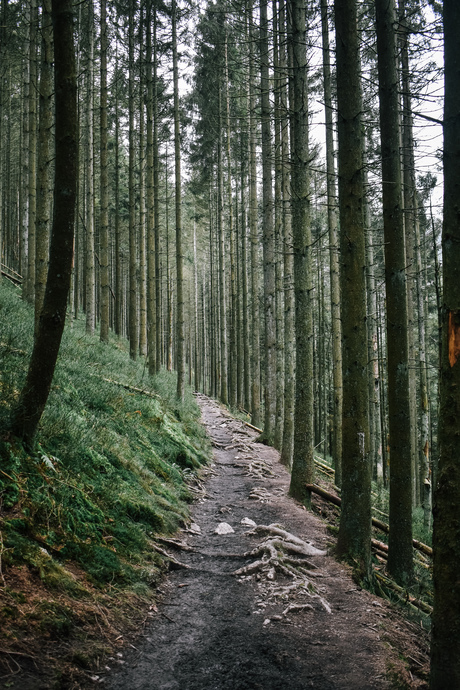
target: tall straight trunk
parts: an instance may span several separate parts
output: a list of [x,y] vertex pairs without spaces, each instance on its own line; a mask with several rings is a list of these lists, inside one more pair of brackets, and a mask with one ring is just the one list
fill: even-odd
[[[29,173],[29,98],[30,84],[29,71],[30,67],[28,59],[24,59],[23,72],[22,109],[22,146],[21,150],[22,168],[20,195],[21,200],[20,211],[21,217],[20,240],[20,262],[19,271],[23,278],[23,297],[25,298],[26,294],[28,263],[28,227],[29,205],[28,191]],[[28,41],[28,36],[24,46],[24,52],[26,56],[29,52]],[[25,13],[27,21],[27,17],[30,13],[30,9],[26,7]],[[2,155],[5,155],[2,147]],[[30,26],[30,21],[27,22]]]
[[194,258],[193,267],[193,288],[194,310],[194,320],[193,324],[194,328],[193,338],[194,346],[194,358],[193,362],[194,376],[194,390],[198,392],[201,388],[201,371],[199,355],[199,323],[198,304],[199,300],[198,295],[198,277],[197,254],[196,224],[194,219],[193,228],[193,254]]
[[30,0],[29,66],[29,87],[28,100],[29,110],[28,114],[29,124],[29,140],[28,171],[29,175],[28,186],[28,260],[26,279],[24,286],[25,297],[29,302],[34,303],[35,267],[35,244],[36,222],[36,184],[37,128],[37,42],[38,6],[36,0]]
[[[147,194],[146,198],[147,224],[146,232],[147,236],[147,341],[149,373],[152,377],[156,372],[157,348],[156,335],[156,299],[155,290],[156,282],[155,259],[155,231],[154,218],[155,210],[154,189],[155,185],[154,178],[154,107],[155,89],[153,73],[154,68],[154,59],[152,53],[152,26],[154,34],[153,41],[156,42],[156,9],[152,7],[153,3],[149,0],[147,8],[146,64],[147,74],[147,95],[146,104],[147,124],[146,181]],[[152,22],[152,10],[153,9],[154,17]]]
[[[139,204],[139,269],[138,273],[139,307],[139,356],[147,356],[147,283],[146,212],[146,182],[145,129],[145,107],[144,109],[146,84],[145,73],[145,61],[142,61],[138,99],[139,107],[139,180],[138,184]],[[143,57],[144,49],[143,40],[144,8],[141,3],[139,34],[139,52]]]
[[217,164],[217,228],[219,252],[218,261],[219,287],[219,306],[220,328],[220,367],[219,371],[220,383],[220,399],[223,404],[228,404],[228,353],[227,330],[226,277],[226,262],[224,218],[223,179],[222,146],[222,97],[220,89],[218,97],[219,101],[219,114]]
[[[381,439],[381,430],[380,381],[378,341],[377,291],[375,273],[374,248],[373,231],[371,226],[369,202],[366,198],[365,203],[366,249],[367,271],[367,310],[369,367],[368,371],[369,391],[369,418],[371,453],[371,466],[374,479],[381,482],[383,478],[383,473]],[[367,174],[365,174],[365,183],[367,187]]]
[[248,82],[249,100],[249,221],[251,256],[251,317],[252,339],[251,374],[252,379],[251,386],[251,418],[252,424],[258,427],[261,423],[260,400],[260,341],[259,318],[259,285],[258,276],[259,272],[258,239],[257,170],[256,146],[257,130],[255,114],[256,102],[255,94],[256,84],[255,70],[254,63],[255,59],[253,42],[254,38],[253,6],[252,0],[248,0],[248,8],[249,24],[247,33],[249,48],[249,78]]
[[264,416],[263,439],[269,445],[273,445],[275,424],[276,398],[276,333],[275,310],[275,245],[273,207],[272,145],[270,95],[269,51],[267,0],[262,0],[260,7],[260,69],[261,75],[260,86],[262,160],[262,215],[263,249],[264,303],[264,350],[265,354],[264,369]]
[[[247,200],[247,195],[245,194],[247,179],[247,159],[242,140],[241,155],[241,176],[240,191],[241,197],[240,210],[241,220],[240,224],[241,246],[241,263],[242,285],[242,332],[243,364],[243,406],[246,410],[250,408],[250,380],[251,376],[250,363],[250,345],[249,322],[249,301],[248,266],[247,223],[247,212],[246,208]],[[243,123],[241,123],[241,132],[243,129]]]
[[442,357],[441,361],[439,434],[440,452],[434,501],[433,562],[434,601],[431,656],[430,690],[460,687],[460,589],[458,585],[458,571],[460,559],[460,516],[458,508],[460,504],[460,439],[458,422],[460,414],[460,228],[458,209],[460,174],[460,91],[458,87],[458,67],[460,63],[460,4],[455,0],[443,0],[445,87],[444,118],[444,153],[443,157],[444,177],[444,218],[442,238],[443,266],[442,321]]
[[285,0],[279,0],[280,32],[280,44],[281,108],[282,124],[281,128],[282,192],[283,258],[284,292],[284,405],[283,438],[280,460],[289,469],[292,465],[294,438],[295,380],[295,311],[293,277],[294,270],[291,214],[289,134],[289,112],[287,78],[286,33],[286,5]]
[[428,392],[428,382],[426,358],[426,344],[424,298],[425,286],[423,282],[423,274],[420,241],[420,229],[414,155],[413,123],[412,114],[408,31],[406,15],[406,0],[399,0],[401,70],[403,114],[403,153],[404,175],[404,199],[406,224],[411,224],[413,228],[415,250],[414,265],[416,291],[418,351],[419,385],[420,407],[420,432],[418,440],[418,464],[420,476],[419,480],[422,504],[424,509],[424,518],[425,526],[429,529],[431,522],[431,487],[430,464],[430,422]]
[[283,313],[284,307],[283,272],[283,245],[284,241],[282,223],[283,219],[282,206],[282,170],[283,162],[281,156],[281,88],[282,76],[280,68],[280,47],[281,39],[279,27],[279,20],[277,4],[277,0],[273,0],[272,10],[273,22],[273,60],[274,82],[274,100],[275,104],[274,117],[274,145],[275,163],[274,206],[275,262],[275,312],[276,334],[276,394],[274,440],[274,447],[281,451],[284,415],[284,317]]
[[[119,214],[115,212],[115,225],[114,229],[115,241],[115,322],[115,332],[118,337],[123,333],[122,321],[122,308],[123,302],[122,295],[123,291],[122,268],[122,264],[120,252],[121,240],[121,231]],[[115,208],[119,208],[120,190],[120,133],[119,110],[119,87],[117,78],[115,86],[115,179],[115,183],[114,198]],[[116,73],[118,73],[118,53],[117,51],[116,62]]]
[[71,0],[52,0],[55,76],[54,82],[55,100],[55,174],[52,233],[50,251],[50,262],[43,308],[25,383],[12,419],[12,432],[29,445],[33,445],[38,425],[48,398],[65,322],[68,293],[70,285],[73,244],[74,218],[78,169],[78,139],[75,56],[73,38],[73,10]]
[[404,224],[402,202],[399,113],[398,78],[396,66],[396,43],[394,30],[395,18],[393,0],[376,0],[376,15],[382,158],[384,237],[385,243],[385,275],[387,310],[387,341],[388,395],[390,450],[390,498],[388,570],[398,582],[409,582],[413,576],[412,531],[412,477],[409,392],[407,302],[405,267]]
[[86,78],[85,128],[86,136],[86,157],[85,161],[86,185],[85,218],[86,232],[85,262],[86,330],[87,334],[93,334],[95,330],[96,310],[95,279],[95,238],[94,215],[94,124],[93,119],[94,97],[94,81],[93,77],[94,65],[94,8],[92,0],[89,0],[87,9],[86,39],[87,43]]
[[100,77],[101,81],[100,88],[100,297],[100,340],[107,343],[109,339],[110,286],[109,275],[109,236],[108,199],[109,195],[108,182],[108,139],[107,106],[108,91],[107,86],[107,51],[108,47],[107,26],[107,13],[106,0],[101,0],[100,10],[101,14]]
[[[159,135],[158,137],[159,125],[158,88],[158,76],[157,72],[158,64],[158,46],[157,31],[158,21],[156,5],[154,11],[153,37],[154,41],[153,48],[153,147],[153,201],[154,215],[153,219],[154,225],[154,249],[155,257],[154,261],[155,289],[155,313],[156,317],[155,328],[155,371],[159,373],[161,365],[161,280],[160,253],[160,191],[159,187],[160,181],[160,174]],[[167,164],[166,166],[166,179],[167,177]]]
[[313,362],[312,259],[310,215],[310,201],[308,95],[306,40],[306,14],[305,5],[302,0],[291,0],[287,3],[288,13],[288,39],[292,47],[292,89],[291,118],[292,157],[291,166],[292,222],[294,265],[295,321],[296,337],[296,377],[293,462],[289,493],[295,498],[304,502],[309,508],[311,496],[305,485],[314,482],[313,430]]
[[230,405],[235,409],[237,402],[237,334],[236,323],[237,301],[236,260],[235,238],[232,185],[231,154],[230,100],[229,83],[228,58],[228,34],[226,30],[224,46],[225,72],[225,113],[226,147],[227,187],[228,219],[228,230],[230,242],[230,319],[229,342],[228,365],[229,369],[228,374],[228,400]]
[[178,60],[177,47],[177,7],[176,0],[172,1],[172,38],[173,72],[174,108],[174,137],[175,159],[175,211],[176,233],[176,356],[177,382],[177,398],[183,399],[185,391],[185,335],[184,312],[184,287],[183,264],[182,235],[181,177],[180,127],[179,94]]
[[340,237],[340,265],[342,340],[343,405],[342,414],[342,507],[337,547],[338,555],[358,563],[362,575],[369,576],[371,567],[370,549],[371,537],[371,470],[369,457],[368,402],[368,387],[367,372],[368,360],[366,320],[365,233],[363,208],[364,198],[363,160],[362,101],[359,35],[357,24],[357,0],[335,0],[335,12],[337,67],[338,138]]
[[321,0],[321,12],[324,92],[326,132],[327,203],[330,256],[330,287],[331,311],[333,384],[332,455],[334,464],[336,485],[340,487],[342,482],[342,401],[343,397],[342,378],[341,323],[340,306],[340,274],[338,236],[338,231],[336,175],[334,153],[334,134],[330,48],[329,43],[328,9],[327,0]]
[[129,0],[129,20],[128,32],[129,54],[129,83],[128,87],[129,109],[129,163],[128,177],[129,211],[129,330],[130,356],[132,360],[137,360],[139,337],[138,300],[138,243],[137,230],[135,222],[136,197],[135,180],[134,176],[135,170],[135,77],[134,73],[135,67],[134,42],[134,23],[136,0]]
[[51,166],[52,156],[51,152],[53,115],[52,109],[53,87],[53,61],[51,0],[44,0],[42,4],[42,20],[41,33],[42,37],[39,94],[39,123],[37,169],[37,196],[35,250],[35,333],[38,329],[39,318],[43,303],[48,268],[50,227],[51,199]]

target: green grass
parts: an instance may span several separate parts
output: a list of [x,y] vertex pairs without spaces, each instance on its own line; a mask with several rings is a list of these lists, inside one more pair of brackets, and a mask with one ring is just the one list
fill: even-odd
[[[209,459],[209,445],[198,419],[199,412],[190,390],[181,403],[175,399],[175,375],[164,371],[152,379],[148,376],[144,361],[130,362],[126,341],[115,339],[108,345],[101,344],[97,336],[85,335],[83,323],[76,322],[66,327],[50,396],[40,427],[35,452],[29,453],[8,432],[11,411],[25,378],[33,339],[33,311],[21,299],[17,289],[3,283],[0,288],[0,529],[3,542],[2,565],[25,565],[38,574],[47,587],[74,591],[77,596],[79,587],[65,566],[71,560],[83,568],[94,585],[103,587],[107,584],[138,589],[153,582],[162,568],[162,562],[150,545],[154,536],[171,534],[187,520],[190,497],[185,479]],[[137,393],[134,387],[150,393]]]

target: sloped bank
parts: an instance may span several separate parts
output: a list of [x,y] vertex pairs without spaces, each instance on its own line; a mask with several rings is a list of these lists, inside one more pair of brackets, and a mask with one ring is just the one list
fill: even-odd
[[77,322],[66,329],[50,398],[43,418],[35,452],[26,452],[8,432],[9,412],[18,395],[25,376],[33,335],[33,314],[13,286],[0,285],[0,528],[0,674],[9,687],[79,687],[98,658],[116,648],[131,629],[138,629],[154,593],[154,588],[169,564],[156,538],[171,534],[187,522],[197,469],[209,459],[209,445],[199,419],[199,410],[190,392],[181,404],[175,400],[175,376],[164,371],[152,380],[147,376],[144,361],[130,362],[122,339],[105,346],[84,333],[84,323]]

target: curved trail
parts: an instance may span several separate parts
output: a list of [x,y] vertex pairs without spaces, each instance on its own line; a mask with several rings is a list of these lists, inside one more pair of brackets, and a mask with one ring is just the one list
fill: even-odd
[[[234,420],[212,400],[199,395],[203,421],[214,444],[214,463],[208,473],[206,493],[193,508],[193,519],[200,529],[200,533],[182,533],[181,538],[192,549],[181,550],[164,547],[188,568],[173,571],[162,586],[164,597],[150,624],[136,643],[136,649],[120,671],[106,677],[104,686],[117,690],[211,690],[278,689],[355,690],[384,689],[389,687],[385,677],[385,652],[379,629],[375,597],[358,589],[342,566],[328,556],[311,556],[308,560],[309,579],[314,585],[318,596],[312,598],[303,587],[287,591],[293,580],[279,572],[271,580],[256,572],[240,578],[231,573],[253,562],[257,557],[240,558],[242,554],[259,545],[264,536],[246,533],[250,528],[240,522],[247,517],[258,525],[281,524],[285,530],[321,549],[327,549],[328,536],[322,522],[286,496],[290,476],[278,461],[278,454],[274,449],[254,443],[255,434],[240,422]],[[229,524],[235,532],[218,536],[214,531],[221,521]]]

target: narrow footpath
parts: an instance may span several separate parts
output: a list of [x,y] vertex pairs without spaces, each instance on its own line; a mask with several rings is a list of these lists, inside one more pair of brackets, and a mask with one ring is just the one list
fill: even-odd
[[215,402],[203,396],[198,396],[203,422],[214,445],[214,463],[203,472],[208,475],[192,513],[193,523],[179,536],[177,548],[170,542],[164,547],[184,568],[177,565],[161,588],[163,597],[142,635],[120,669],[111,671],[105,678],[104,686],[116,690],[217,690],[274,689],[363,690],[391,688],[387,678],[389,650],[383,639],[385,625],[392,615],[388,604],[356,586],[345,567],[326,554],[332,540],[322,521],[287,496],[289,475],[279,462],[279,455],[275,450],[255,442],[256,434],[243,423],[235,420]]

